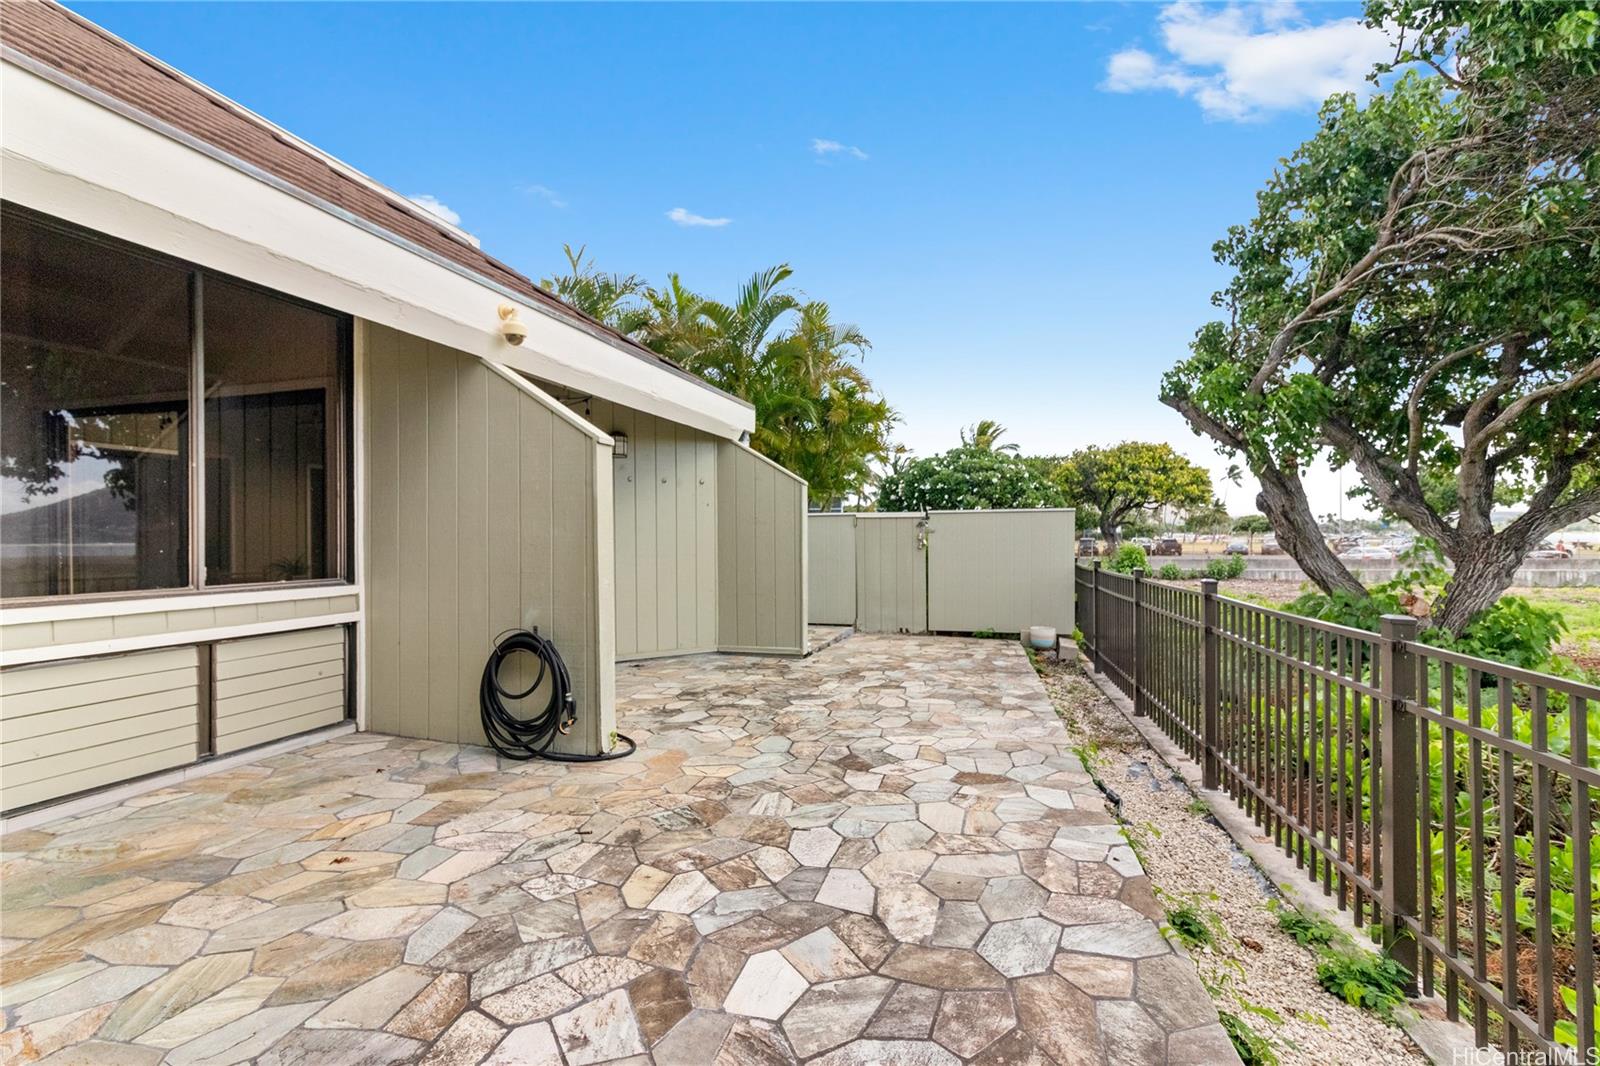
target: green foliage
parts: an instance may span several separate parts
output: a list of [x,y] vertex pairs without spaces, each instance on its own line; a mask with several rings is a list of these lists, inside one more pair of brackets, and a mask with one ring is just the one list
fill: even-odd
[[1231,531],[1254,536],[1272,532],[1271,522],[1264,515],[1252,514],[1239,517],[1232,522]]
[[1279,1060],[1270,1042],[1253,1030],[1245,1020],[1238,1015],[1227,1011],[1219,1011],[1218,1017],[1234,1048],[1244,1066],[1276,1066]]
[[[1600,149],[1593,122],[1600,100],[1595,29],[1600,7],[1594,0],[1540,3],[1481,0],[1370,0],[1368,20],[1404,31],[1403,71],[1364,101],[1352,94],[1331,97],[1320,112],[1319,130],[1275,170],[1257,195],[1255,217],[1229,230],[1213,251],[1232,276],[1214,300],[1222,313],[1197,331],[1190,353],[1163,381],[1162,398],[1229,454],[1240,455],[1258,476],[1277,514],[1305,504],[1300,472],[1315,466],[1354,464],[1370,497],[1436,540],[1463,575],[1436,613],[1457,635],[1512,577],[1506,561],[1557,527],[1600,510],[1600,392],[1592,370],[1600,336]],[[1498,531],[1489,522],[1497,500],[1525,499],[1528,513]],[[1319,553],[1318,579],[1329,589],[1358,584]]]
[[1019,447],[1015,443],[999,444],[999,440],[1007,433],[1006,427],[993,420],[981,419],[974,426],[960,431],[961,446],[984,451],[1009,452],[1016,453]]
[[1192,905],[1186,904],[1169,909],[1165,913],[1167,926],[1187,948],[1213,947],[1215,943],[1214,934],[1206,918],[1199,909]]
[[1218,500],[1213,500],[1209,503],[1189,510],[1185,517],[1182,527],[1186,533],[1209,534],[1225,532],[1230,529],[1232,521],[1224,505]]
[[1166,443],[1126,442],[1108,448],[1090,447],[1072,453],[1055,468],[1052,476],[1071,506],[1095,508],[1099,515],[1099,528],[1107,540],[1114,539],[1118,530],[1132,515],[1164,506],[1184,508],[1207,506],[1213,499],[1209,472],[1182,456]]
[[1280,929],[1293,938],[1303,947],[1314,948],[1331,945],[1339,935],[1339,930],[1332,922],[1320,916],[1308,916],[1293,907],[1284,906],[1277,909],[1276,916]]
[[568,272],[542,281],[542,286],[580,310],[671,359],[755,407],[756,421],[751,446],[806,480],[812,502],[822,505],[841,497],[862,493],[874,478],[873,464],[886,461],[890,453],[889,434],[896,417],[859,366],[871,344],[858,328],[834,322],[826,302],[805,301],[786,287],[793,272],[784,264],[756,273],[727,304],[695,294],[673,273],[663,289],[650,288],[638,275],[602,274],[583,252],[567,246]]
[[975,510],[982,509],[1054,507],[1065,505],[1059,489],[1038,475],[1024,460],[1009,453],[958,447],[938,455],[911,461],[881,480],[877,505],[879,511],[917,511],[933,509]]
[[1119,573],[1130,574],[1137,570],[1144,570],[1148,568],[1148,562],[1146,553],[1142,547],[1131,543],[1124,543],[1118,547],[1110,562],[1106,564],[1106,569]]
[[1168,562],[1159,568],[1156,575],[1162,581],[1175,581],[1182,580],[1185,575],[1184,569],[1177,564]]
[[1205,569],[1205,576],[1219,581],[1237,579],[1243,575],[1247,567],[1247,563],[1244,557],[1234,555],[1213,558],[1208,560]]
[[1560,612],[1552,608],[1538,606],[1519,596],[1505,595],[1474,619],[1459,638],[1442,629],[1430,629],[1423,637],[1425,643],[1450,648],[1468,655],[1531,669],[1545,670],[1553,667],[1553,649],[1567,627]]
[[1345,952],[1324,954],[1317,964],[1317,978],[1322,987],[1354,1006],[1368,1010],[1391,1022],[1395,1021],[1395,1009],[1404,1003],[1411,976],[1408,970],[1390,957],[1375,955],[1357,948]]

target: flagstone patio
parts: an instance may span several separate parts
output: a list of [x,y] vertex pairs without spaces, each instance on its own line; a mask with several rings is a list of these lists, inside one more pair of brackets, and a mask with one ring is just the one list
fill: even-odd
[[65,1063],[459,1064],[722,1063],[1223,1063],[1237,1060],[1193,968],[1157,931],[1158,907],[1019,647],[1012,642],[854,635],[803,661],[702,655],[618,668],[622,728],[641,743],[635,757],[598,765],[502,764],[487,750],[360,733],[3,838],[0,891],[1,1061]]

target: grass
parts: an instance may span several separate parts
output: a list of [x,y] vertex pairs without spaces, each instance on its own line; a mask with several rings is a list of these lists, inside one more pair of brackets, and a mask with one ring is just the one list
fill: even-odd
[[1524,597],[1536,604],[1554,609],[1560,612],[1567,627],[1558,652],[1591,668],[1600,668],[1600,587],[1571,587],[1567,588],[1514,588],[1511,592]]

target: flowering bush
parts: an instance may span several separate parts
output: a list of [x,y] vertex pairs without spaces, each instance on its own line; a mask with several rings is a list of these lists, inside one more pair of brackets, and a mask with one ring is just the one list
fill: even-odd
[[914,460],[882,481],[876,508],[881,511],[962,510],[1055,507],[1066,506],[1060,490],[1014,454],[970,448],[958,448],[930,457]]

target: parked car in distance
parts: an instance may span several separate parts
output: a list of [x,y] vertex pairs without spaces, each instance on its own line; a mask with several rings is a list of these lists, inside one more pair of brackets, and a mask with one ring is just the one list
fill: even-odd
[[1247,542],[1243,540],[1234,540],[1229,542],[1225,550],[1225,554],[1230,555],[1249,555],[1249,547]]
[[1077,554],[1080,556],[1094,556],[1098,554],[1097,542],[1095,538],[1090,536],[1086,536],[1079,539],[1077,546]]
[[1376,562],[1393,562],[1397,557],[1395,552],[1387,547],[1377,546],[1354,546],[1338,553],[1338,559],[1345,561]]
[[1133,537],[1129,542],[1143,549],[1148,553],[1152,552],[1154,548],[1154,541],[1148,537]]
[[1279,555],[1284,554],[1283,550],[1279,545],[1275,534],[1267,534],[1263,539],[1261,547],[1260,554],[1265,555]]
[[1572,559],[1572,551],[1563,545],[1558,545],[1546,540],[1535,549],[1528,553],[1527,558],[1532,559]]
[[1170,536],[1164,536],[1156,539],[1153,554],[1160,556],[1178,556],[1183,554],[1182,542],[1176,537]]

